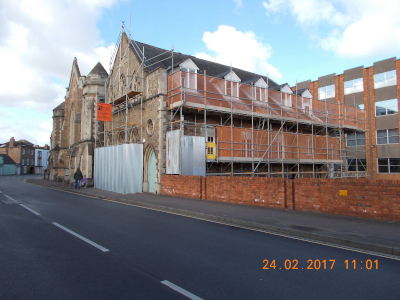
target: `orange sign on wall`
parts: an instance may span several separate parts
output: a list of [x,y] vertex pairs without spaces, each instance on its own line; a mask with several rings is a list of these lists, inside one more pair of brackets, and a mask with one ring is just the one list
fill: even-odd
[[112,120],[112,104],[110,104],[98,103],[97,110],[97,120],[100,121],[111,122]]

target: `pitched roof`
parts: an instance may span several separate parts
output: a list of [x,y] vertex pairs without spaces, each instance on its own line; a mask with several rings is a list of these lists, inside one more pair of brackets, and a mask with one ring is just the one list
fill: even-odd
[[108,73],[107,72],[104,68],[100,62],[98,62],[95,66],[90,72],[87,77],[89,77],[91,75],[99,75],[101,77],[108,77]]
[[277,85],[273,86],[269,88],[271,90],[278,91],[282,90],[280,89],[282,88],[286,85],[288,84],[286,82],[285,84]]
[[3,157],[3,164],[16,164],[16,162],[9,156],[5,154],[0,154],[1,157]]
[[20,139],[22,140],[15,141],[14,145],[15,144],[16,145],[20,145],[33,146],[34,144],[24,139]]
[[56,110],[60,110],[65,108],[65,101],[63,102],[57,106],[57,107],[53,109],[53,111]]
[[[34,144],[26,140],[19,140],[14,142],[14,147],[17,146],[21,146],[23,145],[32,147],[33,145],[34,147]],[[3,147],[9,147],[9,142],[7,142],[0,145]]]
[[[150,59],[156,56],[159,56],[153,60],[145,62],[146,67],[149,72],[160,67],[169,68],[172,64],[171,53],[167,50],[146,44],[137,41],[131,40],[135,51],[140,58],[142,57],[142,50],[144,47],[144,54],[146,59]],[[219,75],[228,73],[231,69],[230,66],[225,65],[198,58],[194,56],[182,54],[178,52],[173,52],[173,62],[175,67],[189,58],[199,67],[198,74],[204,74],[204,70],[206,70],[206,75],[216,77]],[[247,71],[233,67],[232,69],[241,80],[243,82],[262,77],[267,83],[267,77],[262,75]],[[276,82],[268,78],[269,86],[277,86]]]
[[307,88],[303,88],[301,89],[293,90],[293,93],[296,94],[297,92],[297,95],[301,95],[304,91],[309,90]]

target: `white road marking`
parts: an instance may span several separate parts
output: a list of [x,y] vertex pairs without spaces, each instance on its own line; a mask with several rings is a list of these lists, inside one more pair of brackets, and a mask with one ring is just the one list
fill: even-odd
[[21,206],[28,210],[36,215],[40,215],[41,214],[37,212],[22,204],[19,205]]
[[94,242],[93,242],[86,238],[76,233],[61,225],[55,222],[51,223],[63,230],[73,235],[86,242],[104,252],[110,251],[107,249],[101,246]]
[[160,282],[163,283],[165,285],[187,297],[190,299],[197,300],[203,300],[202,298],[198,297],[195,295],[176,285],[166,280]]
[[5,196],[9,199],[13,201],[18,204],[18,202],[9,196],[5,194],[3,195]]

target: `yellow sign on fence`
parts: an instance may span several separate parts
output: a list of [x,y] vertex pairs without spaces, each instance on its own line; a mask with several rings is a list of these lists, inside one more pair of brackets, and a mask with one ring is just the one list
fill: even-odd
[[211,142],[207,142],[207,159],[216,159],[216,144]]

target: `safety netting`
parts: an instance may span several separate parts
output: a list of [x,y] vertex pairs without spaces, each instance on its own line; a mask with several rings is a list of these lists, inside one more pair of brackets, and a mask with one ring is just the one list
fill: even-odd
[[340,159],[340,138],[307,134],[298,134],[290,132],[259,130],[255,130],[240,128],[235,128],[220,126],[216,127],[218,146],[218,157],[247,158],[252,159],[253,157],[257,159],[272,160],[286,159],[291,160],[316,160],[327,161]]
[[183,103],[187,106],[227,112],[231,112],[235,114],[252,114],[274,119],[280,119],[319,125],[350,127],[358,129],[365,129],[365,111],[351,106],[337,104],[284,93],[250,85],[188,72],[178,71],[168,77],[168,104],[171,109],[175,103]]

